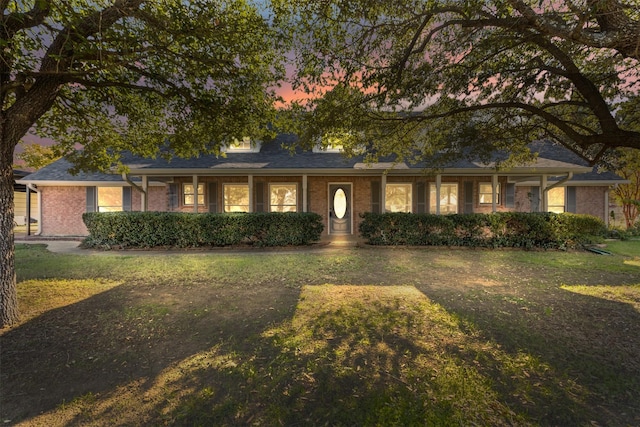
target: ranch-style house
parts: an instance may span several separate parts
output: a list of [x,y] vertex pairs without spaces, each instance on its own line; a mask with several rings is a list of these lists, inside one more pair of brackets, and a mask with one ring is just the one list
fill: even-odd
[[599,173],[565,148],[549,142],[532,145],[539,154],[533,163],[498,171],[490,165],[465,160],[434,170],[428,163],[412,164],[393,162],[365,163],[361,157],[345,157],[338,146],[308,150],[295,149],[295,154],[283,146],[292,142],[292,136],[283,135],[269,142],[239,141],[226,149],[225,156],[206,155],[188,159],[175,158],[171,160],[125,157],[124,162],[130,170],[126,175],[94,173],[69,174],[69,161],[61,159],[19,180],[30,191],[37,194],[37,211],[30,214],[39,221],[33,234],[44,236],[85,236],[88,232],[81,218],[84,212],[128,211],[213,212],[314,212],[322,215],[325,226],[323,237],[357,234],[362,212],[407,212],[440,214],[509,211],[546,211],[590,214],[608,222],[613,203],[609,196],[610,188],[624,181],[612,172]]

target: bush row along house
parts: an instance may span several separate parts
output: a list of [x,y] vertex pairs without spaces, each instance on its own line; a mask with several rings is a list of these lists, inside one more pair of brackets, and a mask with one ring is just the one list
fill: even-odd
[[68,161],[61,159],[18,181],[38,195],[37,229],[34,233],[43,236],[85,236],[88,232],[82,221],[83,212],[134,211],[205,212],[219,213],[238,212],[314,212],[322,215],[325,226],[324,236],[357,234],[361,212],[404,212],[440,214],[509,211],[533,212],[538,211],[569,212],[594,215],[608,222],[610,209],[609,189],[624,180],[611,172],[599,173],[565,148],[551,143],[536,143],[533,149],[540,154],[533,163],[501,170],[476,162],[461,160],[433,171],[426,162],[414,165],[397,162],[364,163],[361,157],[345,157],[336,146],[305,151],[298,149],[293,153],[285,146],[293,141],[291,136],[280,136],[273,141],[252,143],[247,138],[227,148],[224,156],[207,155],[189,159],[162,159],[124,158],[129,170],[127,175],[92,173],[70,174]]

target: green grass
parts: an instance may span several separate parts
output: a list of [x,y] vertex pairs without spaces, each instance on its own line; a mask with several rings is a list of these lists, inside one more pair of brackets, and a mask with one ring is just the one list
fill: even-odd
[[20,325],[3,331],[0,407],[7,424],[36,425],[517,425],[640,425],[640,363],[640,241],[609,242],[613,257],[583,252],[381,248],[349,249],[325,252],[197,251],[183,253],[80,255],[50,254],[43,246],[17,245],[18,293],[24,319]]

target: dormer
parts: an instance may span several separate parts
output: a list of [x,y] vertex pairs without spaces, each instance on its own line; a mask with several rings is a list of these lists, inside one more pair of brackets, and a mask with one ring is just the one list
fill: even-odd
[[327,145],[319,144],[314,145],[312,152],[317,153],[339,153],[343,152],[343,148],[344,148],[342,144],[329,144]]
[[342,153],[344,150],[344,146],[343,141],[345,137],[348,138],[351,134],[342,134],[334,132],[328,135],[324,135],[314,146],[312,150],[315,153]]
[[245,137],[241,140],[234,138],[230,144],[222,147],[222,151],[226,153],[256,153],[260,152],[261,146],[261,141],[252,141],[249,137]]

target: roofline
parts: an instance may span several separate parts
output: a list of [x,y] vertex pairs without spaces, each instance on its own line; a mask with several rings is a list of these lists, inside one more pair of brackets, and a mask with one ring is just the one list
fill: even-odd
[[415,168],[375,168],[371,167],[357,168],[324,168],[302,169],[281,168],[277,169],[249,168],[227,169],[206,168],[182,169],[174,168],[150,169],[130,169],[127,175],[134,176],[165,177],[198,175],[199,176],[245,176],[249,175],[286,176],[316,175],[323,176],[331,175],[336,176],[348,175],[363,176],[378,176],[383,174],[392,175],[461,175],[469,176],[486,175],[529,175],[534,174],[556,176],[565,175],[571,171],[575,174],[592,172],[592,167],[575,166],[568,168],[557,167],[551,168],[531,168],[519,167],[495,171],[497,170],[490,168],[449,168],[439,169]]
[[[98,181],[92,180],[88,181],[82,180],[73,181],[65,180],[28,180],[23,179],[19,180],[16,180],[16,183],[25,185],[32,184],[38,186],[100,186],[105,187],[109,186],[116,187],[129,187],[130,185],[125,181]],[[155,181],[156,182],[149,182],[147,186],[166,186],[166,183],[159,182]],[[139,181],[137,184],[141,184]]]
[[[569,168],[546,168],[518,167],[501,170],[497,170],[490,168],[451,168],[437,169],[415,168],[376,168],[372,167],[354,168],[329,168],[295,169],[285,168],[273,169],[251,168],[227,169],[204,168],[194,169],[163,168],[159,169],[130,169],[128,176],[142,176],[164,178],[180,176],[246,176],[250,175],[273,176],[343,176],[347,175],[356,176],[379,176],[383,175],[394,176],[485,176],[489,175],[512,176],[522,176],[529,177],[533,175],[561,176],[572,172],[576,174],[592,172],[592,167],[576,166]],[[27,177],[15,181],[19,184],[32,184],[44,186],[128,186],[127,182],[120,179],[111,181],[94,180],[32,180]],[[150,181],[148,186],[165,186],[164,182]],[[619,181],[611,181],[612,184],[625,182]],[[601,180],[598,185],[605,185]]]
[[[629,184],[631,180],[597,180],[579,180],[577,181],[571,180],[561,185],[562,186],[612,186],[620,184]],[[518,186],[538,186],[541,184],[537,181],[521,181],[523,182],[514,183]],[[549,181],[550,184],[552,184],[556,181]]]

